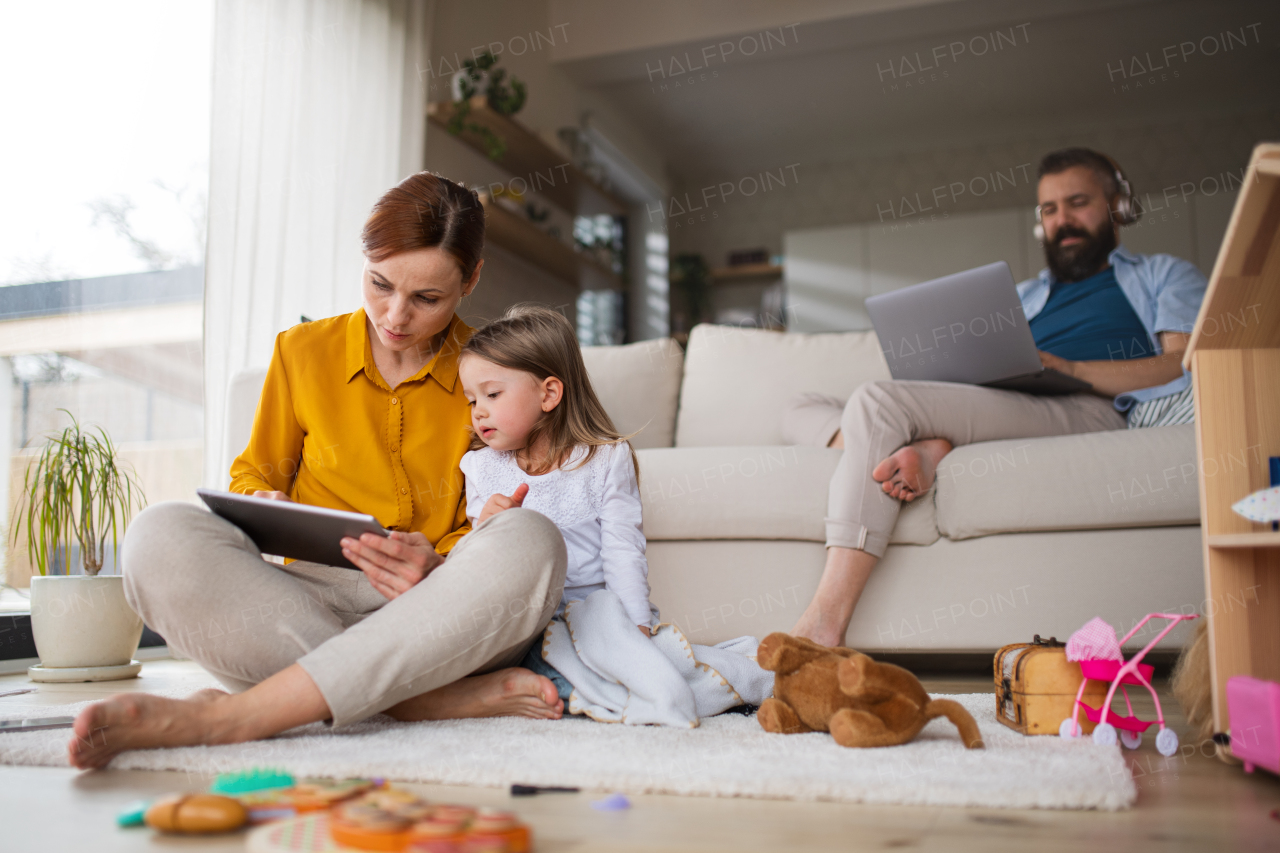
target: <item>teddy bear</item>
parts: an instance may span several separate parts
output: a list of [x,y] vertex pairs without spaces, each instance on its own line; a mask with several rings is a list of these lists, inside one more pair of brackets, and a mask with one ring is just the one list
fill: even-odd
[[776,673],[774,695],[760,706],[757,717],[762,728],[771,733],[798,733],[828,730],[836,742],[845,747],[875,747],[899,745],[912,740],[931,719],[944,715],[956,726],[967,749],[985,748],[976,722],[963,706],[948,699],[931,699],[914,674],[898,666],[879,662],[850,648],[821,646],[809,640],[777,632],[766,637],[759,647],[756,660],[761,667]]

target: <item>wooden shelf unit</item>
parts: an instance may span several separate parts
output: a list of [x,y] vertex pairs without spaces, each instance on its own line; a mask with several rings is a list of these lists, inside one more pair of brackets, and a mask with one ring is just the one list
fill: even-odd
[[486,239],[498,245],[575,287],[581,286],[585,280],[590,279],[591,289],[623,289],[623,282],[614,272],[587,254],[579,252],[561,240],[543,231],[524,217],[505,208],[482,193],[481,199],[486,215]]
[[[601,214],[618,215],[627,213],[627,204],[596,183],[573,165],[565,155],[515,119],[501,114],[489,107],[486,96],[479,95],[470,99],[470,110],[465,120],[486,128],[504,141],[506,148],[502,158],[494,162],[512,175],[525,181],[530,191],[535,192],[572,215],[588,216]],[[454,102],[442,101],[428,104],[426,117],[447,132],[446,128],[458,108]],[[465,131],[456,137],[488,159],[483,140],[476,133]]]
[[1280,532],[1267,531],[1232,534],[1217,534],[1208,536],[1208,547],[1216,549],[1239,548],[1270,548],[1280,547]]
[[784,270],[783,266],[770,264],[741,264],[743,265],[713,268],[708,275],[713,282],[721,283],[747,279],[770,278],[782,278]]
[[1280,455],[1280,145],[1264,144],[1254,149],[1183,363],[1193,374],[1206,590],[1210,646],[1214,731],[1229,731],[1226,681],[1239,673],[1280,682],[1280,534],[1231,512],[1232,504],[1254,491],[1269,487],[1268,456]]

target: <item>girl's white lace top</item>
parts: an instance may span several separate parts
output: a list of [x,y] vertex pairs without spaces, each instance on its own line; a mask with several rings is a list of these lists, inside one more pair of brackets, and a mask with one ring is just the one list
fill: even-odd
[[474,526],[488,499],[495,494],[511,495],[521,482],[530,485],[522,506],[546,515],[560,528],[567,546],[568,566],[562,603],[586,598],[589,594],[605,587],[618,595],[635,624],[652,625],[641,502],[628,443],[600,446],[587,464],[577,465],[586,453],[586,446],[578,446],[562,468],[537,476],[526,474],[517,464],[513,453],[484,448],[464,454],[459,465],[466,479],[466,511]]

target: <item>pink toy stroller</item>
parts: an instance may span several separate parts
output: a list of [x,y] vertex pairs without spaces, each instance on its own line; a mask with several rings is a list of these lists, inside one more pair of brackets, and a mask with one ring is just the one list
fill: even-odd
[[[1082,708],[1089,720],[1097,724],[1092,733],[1094,743],[1106,746],[1115,745],[1119,728],[1119,740],[1128,749],[1137,749],[1141,743],[1143,732],[1153,724],[1139,720],[1134,713],[1125,684],[1140,684],[1148,690],[1155,704],[1160,729],[1156,738],[1156,748],[1163,756],[1170,757],[1178,750],[1178,737],[1173,730],[1165,727],[1162,708],[1157,694],[1150,682],[1155,668],[1141,662],[1145,655],[1181,621],[1199,618],[1195,615],[1152,613],[1143,618],[1130,632],[1117,641],[1114,628],[1099,618],[1095,618],[1070,637],[1066,647],[1066,659],[1079,662],[1083,676],[1071,717],[1063,720],[1058,734],[1065,739],[1075,739],[1083,733],[1077,718]],[[1128,661],[1124,661],[1121,646],[1153,618],[1170,620],[1168,625],[1149,643]],[[1096,709],[1081,701],[1089,680],[1107,681],[1111,684],[1101,708]],[[1111,702],[1118,687],[1124,695],[1128,714],[1123,716],[1110,713]]]

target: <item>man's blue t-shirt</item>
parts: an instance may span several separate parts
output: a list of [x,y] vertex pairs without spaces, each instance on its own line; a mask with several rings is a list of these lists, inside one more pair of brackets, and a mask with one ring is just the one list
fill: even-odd
[[1029,323],[1037,348],[1071,361],[1097,361],[1145,358],[1155,355],[1144,326],[1123,292],[1118,285],[1114,267],[1110,266],[1105,270],[1081,281],[1068,283],[1054,282],[1045,306]]

